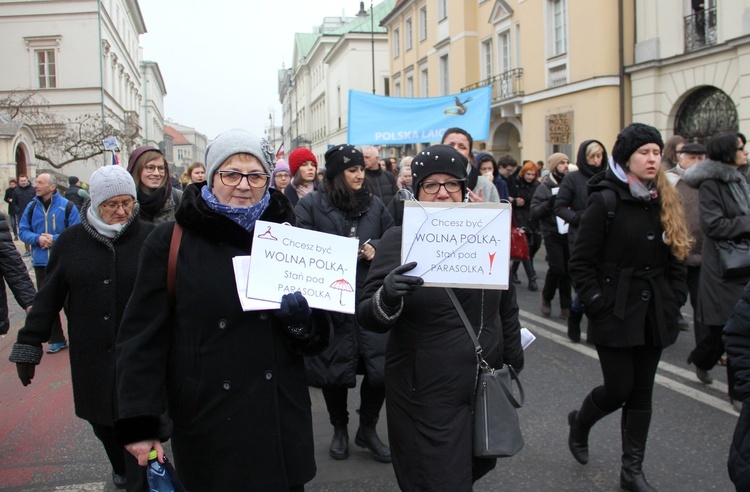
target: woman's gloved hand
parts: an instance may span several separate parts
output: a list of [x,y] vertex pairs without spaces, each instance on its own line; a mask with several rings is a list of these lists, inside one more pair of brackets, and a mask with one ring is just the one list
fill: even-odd
[[394,268],[385,278],[382,288],[381,300],[388,308],[398,308],[402,297],[416,290],[419,286],[423,285],[424,280],[420,277],[405,275],[402,273],[412,270],[417,266],[417,262],[411,262]]
[[303,338],[309,334],[311,330],[310,319],[312,312],[306,299],[298,290],[297,292],[286,294],[282,296],[280,307],[274,314],[280,320],[285,331],[289,334],[296,337]]
[[36,364],[18,362],[16,363],[17,373],[19,378],[24,386],[28,386],[32,381],[33,377],[34,379]]

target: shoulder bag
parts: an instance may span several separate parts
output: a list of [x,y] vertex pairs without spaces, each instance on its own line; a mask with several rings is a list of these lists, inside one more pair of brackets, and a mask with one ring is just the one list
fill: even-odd
[[511,260],[526,260],[530,259],[530,255],[528,246],[526,233],[523,229],[516,226],[515,217],[512,215],[510,234],[510,252]]
[[[517,374],[511,366],[504,364],[502,368],[494,369],[483,359],[481,346],[467,317],[452,289],[446,288],[448,294],[464,324],[474,345],[478,363],[478,377],[475,391],[473,425],[473,456],[483,458],[511,457],[523,448],[524,442],[520,427],[517,411],[523,404],[525,399],[523,389]],[[512,389],[512,381],[516,382],[520,398],[520,402],[513,396]]]
[[715,245],[717,250],[719,263],[719,268],[722,278],[729,278],[746,277],[750,276],[750,240],[745,239],[739,240],[716,240]]

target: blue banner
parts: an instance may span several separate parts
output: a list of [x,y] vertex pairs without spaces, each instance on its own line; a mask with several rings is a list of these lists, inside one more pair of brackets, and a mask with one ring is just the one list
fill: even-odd
[[368,93],[350,90],[349,95],[347,144],[356,145],[395,145],[413,143],[439,142],[446,129],[453,127],[459,127],[471,134],[474,140],[487,140],[489,132],[491,101],[491,85],[477,89],[453,95],[431,98],[402,98],[372,95]]

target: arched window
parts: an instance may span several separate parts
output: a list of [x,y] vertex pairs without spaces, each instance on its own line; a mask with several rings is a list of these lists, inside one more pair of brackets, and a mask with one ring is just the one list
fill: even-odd
[[722,131],[738,131],[738,114],[734,103],[728,95],[715,87],[706,86],[698,89],[688,96],[677,111],[675,126],[675,134],[684,136],[688,141],[705,143],[712,135]]

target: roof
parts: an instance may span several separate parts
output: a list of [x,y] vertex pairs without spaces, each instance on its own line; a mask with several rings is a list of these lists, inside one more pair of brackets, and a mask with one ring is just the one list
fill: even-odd
[[184,144],[192,145],[192,143],[188,140],[180,133],[177,130],[170,126],[164,126],[164,133],[172,137],[173,141],[173,145],[186,145]]
[[297,53],[298,59],[305,58],[309,53],[316,41],[320,37],[320,33],[295,33],[295,44],[297,49]]
[[370,12],[368,8],[368,17],[357,18],[341,27],[335,30],[325,33],[327,35],[341,35],[349,33],[358,32],[371,33],[369,32],[380,33],[387,33],[387,29],[380,26],[382,19],[391,12],[397,0],[386,0],[373,6],[373,19],[371,20],[369,16]]

